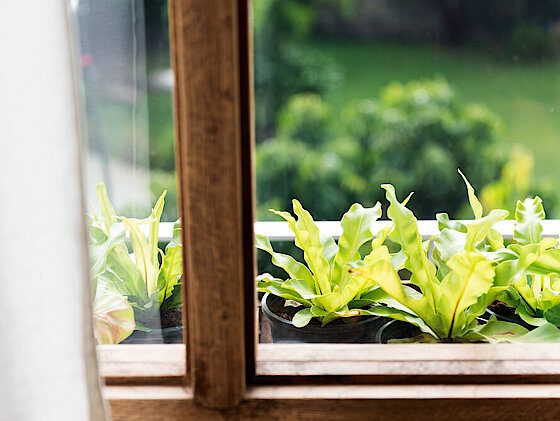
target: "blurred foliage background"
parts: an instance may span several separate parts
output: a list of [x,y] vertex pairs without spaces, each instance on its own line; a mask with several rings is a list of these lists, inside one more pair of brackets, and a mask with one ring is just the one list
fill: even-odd
[[416,192],[409,205],[420,219],[432,219],[436,212],[445,210],[455,217],[469,217],[464,189],[456,169],[461,168],[481,194],[486,205],[514,210],[516,199],[535,194],[542,195],[549,215],[558,217],[556,157],[550,152],[556,148],[560,126],[556,113],[560,96],[558,60],[560,1],[442,0],[409,1],[311,0],[253,0],[255,11],[255,85],[257,133],[257,181],[258,219],[276,219],[267,208],[290,209],[291,197],[299,198],[318,220],[338,220],[349,204],[356,201],[368,206],[384,198],[379,185],[390,181],[404,198],[410,191]]
[[[460,102],[447,82],[442,79],[405,83],[393,82],[381,91],[380,98],[352,101],[335,116],[328,103],[315,94],[301,94],[291,97],[280,115],[276,137],[259,144],[257,151],[257,184],[261,211],[270,207],[288,209],[290,197],[302,197],[310,211],[317,219],[338,220],[350,203],[357,202],[371,206],[384,197],[379,185],[390,181],[402,195],[415,191],[411,205],[417,215],[428,217],[443,209],[456,216],[465,202],[465,191],[458,188],[457,168],[461,168],[476,186],[485,185],[498,178],[504,161],[496,147],[496,133],[500,130],[501,120],[485,107]],[[258,218],[265,218],[266,214],[260,213]]]
[[[380,183],[394,183],[401,198],[414,191],[410,206],[420,219],[432,219],[436,212],[445,210],[455,217],[469,217],[464,187],[456,172],[458,167],[468,176],[486,206],[514,209],[516,199],[535,194],[542,195],[549,217],[560,217],[556,148],[559,142],[560,62],[558,57],[560,33],[560,0],[262,0],[253,0],[254,32],[257,191],[258,219],[276,220],[267,208],[290,209],[290,200],[296,196],[317,220],[337,220],[353,201],[369,206],[383,198]],[[170,203],[176,200],[174,171],[172,111],[170,91],[154,87],[149,92],[151,189],[155,198],[166,187]],[[145,0],[147,60],[149,78],[169,66],[166,0]],[[175,215],[168,214],[163,219],[172,220]]]
[[[472,218],[463,182],[457,174],[458,167],[467,175],[486,209],[503,207],[513,216],[516,200],[538,194],[543,198],[548,217],[560,218],[560,178],[557,152],[560,141],[560,0],[253,0],[257,220],[280,220],[267,209],[291,210],[291,198],[298,198],[317,220],[338,220],[354,201],[370,207],[379,199],[387,209],[380,183],[394,183],[400,199],[415,191],[408,205],[420,219],[433,219],[437,212],[445,211],[455,218]],[[177,194],[174,155],[174,136],[167,0],[136,0],[127,4],[106,0],[80,0],[78,13],[82,27],[82,64],[86,82],[90,146],[103,163],[107,156],[116,162],[113,167],[99,165],[119,213],[142,217],[164,189],[168,191],[162,221],[174,221],[177,217]],[[130,149],[137,121],[149,147],[140,149],[141,160]],[[282,276],[263,253],[258,253],[259,271]],[[274,242],[275,250],[301,258],[293,242]],[[145,194],[140,205],[129,204],[134,178],[142,179],[135,188]],[[134,109],[145,110],[148,122],[133,117]],[[131,80],[131,73],[145,76],[146,86]],[[145,60],[138,60],[139,45],[145,46]],[[100,27],[115,30],[123,39],[116,39],[112,30],[104,34]],[[130,15],[132,5],[135,13],[134,25]],[[112,17],[114,7],[123,14]]]

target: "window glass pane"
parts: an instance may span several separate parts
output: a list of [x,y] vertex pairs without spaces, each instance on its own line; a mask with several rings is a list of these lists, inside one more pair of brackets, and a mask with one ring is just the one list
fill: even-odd
[[[464,182],[456,170],[461,169],[474,188],[486,216],[493,208],[507,210],[514,219],[517,201],[540,195],[548,218],[560,218],[560,180],[555,169],[560,128],[559,110],[560,88],[560,1],[484,1],[286,0],[254,0],[257,216],[258,221],[283,221],[268,209],[293,212],[292,199],[298,199],[317,221],[338,221],[354,202],[370,208],[380,201],[383,207],[378,221],[387,220],[388,193],[380,187],[385,182],[394,185],[397,199],[402,202],[410,192],[415,192],[406,205],[419,220],[435,220],[437,213],[444,212],[452,219],[480,218],[478,205],[471,209]],[[290,318],[300,309],[298,323],[348,324],[352,318],[345,312],[366,301],[321,302],[315,295],[336,294],[349,283],[347,274],[341,277],[338,265],[328,266],[331,243],[323,245],[324,259],[314,260],[285,238],[291,231],[273,224],[259,223],[256,230],[270,238],[276,251],[287,253],[310,268],[310,272],[294,265],[290,274],[272,265],[269,252],[259,251],[259,272],[272,274],[260,281],[261,289],[297,299],[275,313]],[[413,267],[399,273],[401,278],[416,285],[410,294],[429,294],[429,288],[416,275]],[[477,253],[500,249],[501,241],[491,233],[474,241]],[[525,323],[514,313],[524,299],[513,291],[508,299],[508,317],[521,326]],[[401,249],[395,230],[384,243],[397,260]],[[321,236],[340,235],[340,224],[319,224]],[[448,266],[428,262],[438,283],[444,278]],[[436,223],[419,225],[425,240],[438,232]],[[369,241],[345,262],[364,258],[372,249]],[[524,309],[542,322],[546,305]],[[463,238],[466,227],[449,226],[455,240]],[[445,261],[458,251],[468,252],[464,243],[443,256]],[[499,231],[513,235],[513,225],[498,224]],[[540,204],[536,198],[531,218],[538,219]],[[499,261],[485,254],[493,271]],[[524,244],[518,235],[512,242],[514,248]],[[474,303],[488,292],[473,293]],[[542,281],[529,277],[527,287]],[[372,237],[388,223],[377,225]],[[540,238],[532,237],[527,241],[536,244]],[[260,250],[269,249],[267,244],[259,243]],[[299,280],[282,284],[288,277]],[[315,271],[324,272],[323,282]],[[368,294],[361,288],[358,298]],[[496,220],[505,217],[497,210]],[[261,328],[269,329],[265,318]],[[551,285],[551,295],[559,294]],[[330,286],[319,285],[329,279]],[[441,331],[432,335],[442,339]],[[555,271],[550,285],[557,280]]]
[[89,200],[88,221],[90,233],[92,279],[95,293],[94,306],[97,343],[182,343],[182,307],[180,289],[182,282],[182,250],[177,210],[171,90],[172,74],[170,69],[167,6],[166,0],[126,1],[102,0],[75,0],[71,4],[77,30],[76,38],[78,78],[81,82],[81,120],[83,132],[84,180],[86,193]]

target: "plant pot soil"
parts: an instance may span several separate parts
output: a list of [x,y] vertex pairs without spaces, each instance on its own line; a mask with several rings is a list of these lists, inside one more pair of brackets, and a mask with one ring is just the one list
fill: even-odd
[[492,315],[496,316],[497,320],[509,322],[518,324],[525,328],[529,330],[533,330],[537,327],[531,325],[527,323],[516,314],[515,313],[515,309],[509,307],[504,303],[500,301],[494,301],[488,308],[481,318],[488,320]]
[[375,341],[377,343],[381,343],[385,344],[394,339],[399,339],[412,338],[422,333],[420,329],[416,326],[406,322],[398,320],[389,319],[384,325],[380,327],[376,334]]
[[168,311],[161,313],[161,326],[153,326],[150,332],[147,332],[136,330],[127,338],[120,343],[123,344],[162,344],[183,343],[182,309],[182,307],[175,310]]
[[375,335],[378,329],[387,319],[375,316],[365,316],[337,319],[323,327],[317,319],[313,318],[309,324],[302,328],[297,328],[292,324],[291,320],[298,311],[305,307],[285,305],[285,299],[266,293],[262,301],[262,310],[269,323],[272,337],[272,342],[277,343],[371,343],[375,341]]

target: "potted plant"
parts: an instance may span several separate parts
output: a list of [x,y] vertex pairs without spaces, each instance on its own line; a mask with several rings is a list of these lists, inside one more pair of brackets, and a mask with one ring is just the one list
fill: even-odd
[[[93,218],[88,215],[89,250],[93,301],[93,316],[94,334],[97,344],[118,344],[131,335],[136,326],[132,307],[125,296],[107,287],[103,281],[107,274],[107,257],[110,250],[115,247],[125,247],[125,232],[123,224],[112,224],[112,228],[108,228],[104,223],[95,223]],[[105,186],[99,183],[97,189],[100,205],[106,195]]]
[[[178,222],[174,226],[173,238],[163,251],[158,248],[158,234],[160,218],[163,211],[165,191],[159,198],[149,216],[141,220],[116,215],[115,211],[108,198],[104,184],[100,181],[97,187],[101,218],[95,213],[89,218],[90,236],[96,239],[99,247],[92,249],[92,271],[96,285],[102,284],[103,290],[126,298],[134,313],[135,331],[122,343],[133,343],[182,342],[182,321],[181,310],[182,246],[180,242],[180,226]],[[128,232],[133,253],[130,253],[125,241],[125,236]],[[142,224],[150,227],[148,240],[141,228]]]
[[356,269],[350,269],[352,273],[379,284],[384,296],[377,296],[378,303],[367,309],[358,309],[359,314],[385,316],[413,324],[422,332],[419,336],[402,341],[474,342],[499,342],[560,341],[560,331],[548,322],[531,332],[518,324],[501,321],[492,316],[486,323],[479,319],[493,301],[524,273],[524,265],[518,260],[496,261],[482,251],[503,250],[503,239],[491,227],[497,222],[506,218],[509,212],[502,210],[493,210],[486,216],[482,216],[482,208],[469,183],[465,178],[471,206],[476,219],[470,223],[458,225],[457,221],[452,221],[444,214],[439,215],[441,233],[429,242],[429,247],[423,246],[416,219],[411,211],[398,201],[393,185],[383,185],[389,202],[388,215],[395,225],[388,237],[401,246],[401,250],[406,256],[403,266],[410,274],[410,286],[404,284],[390,259],[385,258],[372,263],[367,263]]
[[124,296],[104,287],[99,281],[99,277],[103,275],[106,270],[106,250],[114,245],[124,241],[124,230],[115,230],[111,232],[101,229],[89,229],[89,240],[91,263],[91,273],[93,304],[93,315],[94,333],[97,344],[117,344],[129,337],[135,328],[135,324],[133,310],[130,304]]
[[545,211],[541,200],[538,196],[517,202],[516,213],[516,223],[514,233],[514,243],[495,253],[494,258],[498,261],[506,261],[524,268],[524,276],[518,277],[506,291],[499,296],[500,300],[511,308],[514,313],[510,318],[514,317],[518,319],[518,323],[523,324],[529,329],[549,323],[560,326],[560,249],[558,249],[558,240],[554,238],[542,238],[542,228],[541,221],[545,219]]
[[[560,321],[554,315],[560,308],[555,308],[560,302],[556,297],[560,293],[558,280],[560,275],[560,250],[558,250],[558,240],[553,238],[542,238],[542,228],[541,221],[545,219],[545,213],[541,198],[537,196],[517,202],[513,238],[506,247],[500,235],[494,231],[489,232],[491,241],[485,246],[479,248],[482,253],[497,264],[504,263],[511,275],[512,284],[509,288],[497,296],[498,301],[490,304],[486,314],[481,317],[488,319],[492,314],[499,320],[517,323],[531,330],[548,322],[558,325]],[[451,230],[465,232],[464,225],[456,221],[449,227],[447,215],[441,214],[437,216],[440,223],[440,229],[446,227]],[[480,216],[482,209],[474,194],[474,190],[465,178],[470,195],[478,212],[475,217]]]
[[[342,233],[337,244],[332,237],[322,237],[310,214],[297,200],[293,200],[293,210],[298,220],[287,212],[271,211],[285,219],[295,236],[295,245],[303,251],[304,264],[285,254],[275,252],[268,238],[257,235],[256,244],[258,248],[270,254],[273,264],[283,269],[288,275],[287,279],[278,279],[267,273],[260,275],[257,280],[258,291],[266,293],[262,302],[263,310],[271,325],[272,338],[274,342],[369,342],[373,340],[376,328],[382,321],[379,317],[361,314],[357,309],[369,305],[375,298],[372,294],[377,287],[373,281],[350,273],[347,269],[349,263],[361,260],[360,247],[373,238],[372,225],[381,215],[380,202],[370,209],[354,203],[341,219]],[[381,246],[389,230],[384,229],[371,243],[371,252],[364,258],[364,262],[372,262],[382,258],[391,258],[387,249]],[[400,256],[394,256],[397,262]]]

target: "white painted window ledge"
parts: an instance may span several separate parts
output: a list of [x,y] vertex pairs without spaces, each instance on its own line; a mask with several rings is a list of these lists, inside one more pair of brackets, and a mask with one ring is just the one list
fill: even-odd
[[[290,241],[294,239],[294,233],[290,230],[287,222],[257,222],[253,225],[255,233],[265,235],[272,241]],[[337,238],[341,235],[342,231],[339,221],[319,221],[317,224],[322,236],[330,236]],[[439,232],[438,225],[436,220],[419,220],[418,227],[423,239],[426,239]],[[560,235],[560,220],[546,220],[542,222],[544,237],[556,237]],[[513,238],[514,224],[515,220],[505,220],[498,223],[493,227],[507,239]],[[171,240],[173,231],[173,223],[170,222],[166,223],[161,223],[159,231],[160,241],[166,242]],[[373,231],[376,232],[387,226],[390,226],[391,221],[376,221],[373,226]],[[145,226],[147,235],[149,227]]]

